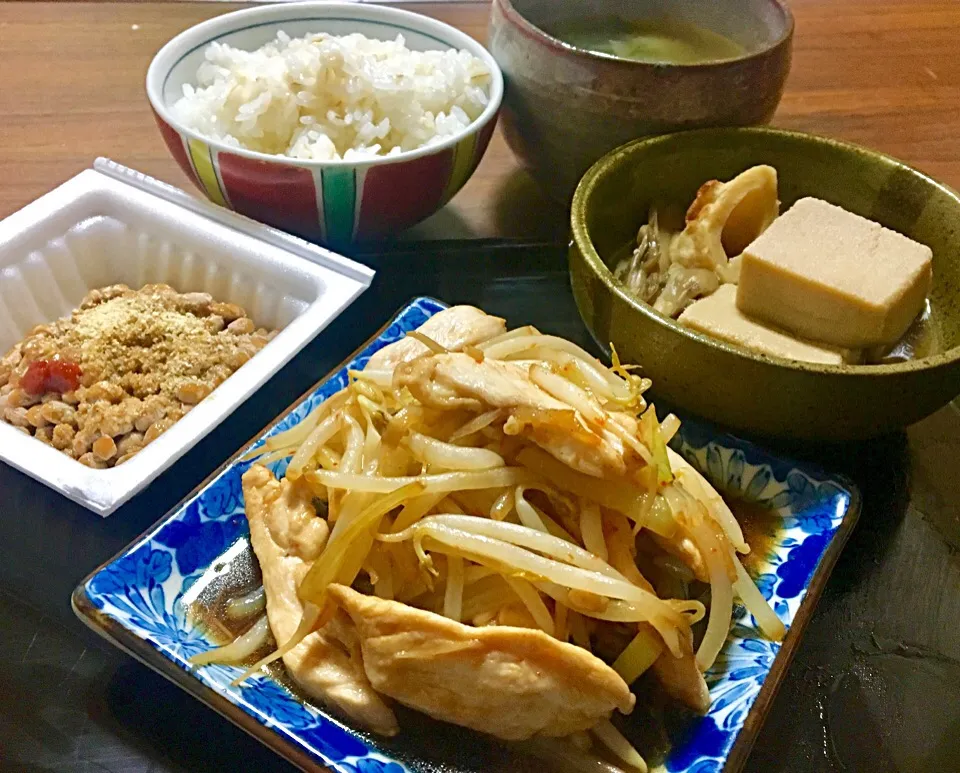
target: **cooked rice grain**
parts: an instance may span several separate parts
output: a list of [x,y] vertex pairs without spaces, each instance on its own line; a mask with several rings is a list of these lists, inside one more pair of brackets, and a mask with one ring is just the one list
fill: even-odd
[[402,35],[391,41],[372,40],[360,34],[337,36],[320,33],[292,39],[281,31],[275,40],[252,52],[214,42],[207,48],[204,62],[197,71],[197,86],[183,85],[184,96],[173,105],[173,114],[189,128],[213,140],[259,152],[313,160],[335,160],[395,154],[445,141],[458,133],[479,117],[488,103],[491,74],[483,62],[465,50],[413,51],[407,48]]

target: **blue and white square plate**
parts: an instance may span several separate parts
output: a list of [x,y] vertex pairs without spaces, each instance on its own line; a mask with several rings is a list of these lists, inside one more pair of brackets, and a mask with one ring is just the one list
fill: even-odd
[[[235,572],[250,572],[236,558],[250,552],[241,491],[241,476],[250,463],[238,461],[243,449],[153,528],[85,580],[73,594],[74,609],[87,625],[194,695],[304,770],[328,769],[342,773],[491,773],[523,770],[527,764],[498,744],[465,730],[428,722],[412,712],[401,714],[402,733],[388,742],[354,731],[324,711],[306,703],[286,687],[281,670],[258,676],[238,688],[229,684],[242,670],[227,666],[191,667],[186,660],[211,646],[210,629],[188,612],[202,587]],[[672,445],[728,496],[741,502],[746,536],[753,549],[748,569],[789,630],[782,644],[760,637],[749,614],[740,607],[722,654],[707,677],[713,704],[707,716],[690,720],[663,761],[667,773],[730,773],[741,768],[828,576],[857,519],[860,503],[859,492],[846,480],[811,467],[777,458],[752,444],[687,421]],[[420,298],[410,303],[348,363],[324,380],[248,446],[298,423],[320,402],[346,385],[348,368],[360,369],[374,352],[416,328],[445,305],[430,298]]]

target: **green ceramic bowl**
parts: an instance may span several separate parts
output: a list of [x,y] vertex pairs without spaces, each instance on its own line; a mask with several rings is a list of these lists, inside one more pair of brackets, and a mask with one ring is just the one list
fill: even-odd
[[[597,341],[605,348],[612,342],[624,360],[643,364],[643,372],[654,381],[654,393],[675,406],[737,430],[765,436],[836,441],[872,437],[912,424],[939,409],[960,393],[960,195],[891,157],[848,144],[804,134],[761,128],[699,130],[634,141],[608,154],[590,169],[579,184],[573,200],[570,267],[573,290],[581,315]],[[686,329],[624,292],[609,270],[615,254],[633,239],[651,203],[689,203],[704,180],[730,178],[749,166],[764,163],[778,169],[782,210],[804,195],[822,198],[930,245],[934,254],[933,318],[941,346],[938,353],[906,363],[865,366],[820,366],[758,355]]]

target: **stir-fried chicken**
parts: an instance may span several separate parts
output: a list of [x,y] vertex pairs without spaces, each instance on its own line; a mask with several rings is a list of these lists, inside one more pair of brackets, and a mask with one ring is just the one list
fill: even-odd
[[531,380],[530,368],[517,363],[485,359],[481,363],[465,353],[448,353],[419,358],[399,365],[394,373],[394,385],[398,388],[405,387],[424,405],[443,409],[462,408],[478,411],[496,408],[504,409],[510,414],[504,432],[517,435],[526,428],[531,429],[531,439],[562,462],[585,473],[599,477],[606,472],[621,475],[626,469],[625,450],[621,441],[611,433],[589,427],[570,405],[555,398]]
[[[506,332],[505,320],[489,315],[471,306],[455,306],[438,313],[425,322],[417,331],[451,351],[459,351],[467,346],[476,345]],[[391,371],[400,363],[409,361],[429,352],[427,346],[419,341],[408,337],[389,345],[373,355],[368,362],[366,369]]]
[[656,544],[667,553],[677,558],[690,569],[696,579],[702,582],[709,582],[709,576],[702,555],[691,537],[685,534],[682,527],[678,527],[678,534],[669,539],[661,537],[655,534],[650,535]]
[[[639,755],[607,720],[615,710],[628,714],[636,701],[628,686],[651,668],[671,695],[702,712],[710,701],[702,673],[714,663],[729,630],[735,591],[774,639],[785,629],[757,592],[746,592],[734,549],[747,550],[733,514],[703,477],[665,446],[665,429],[641,397],[647,384],[618,365],[608,370],[572,343],[524,327],[507,333],[503,321],[471,307],[454,307],[433,317],[414,334],[381,350],[346,388],[311,414],[312,423],[275,434],[265,449],[272,459],[291,458],[287,479],[278,482],[267,468],[256,464],[242,478],[252,546],[262,567],[269,625],[282,648],[249,671],[280,657],[299,687],[374,732],[391,735],[399,731],[393,701],[435,718],[508,740],[568,737],[585,732],[635,769],[647,769]],[[655,544],[678,558],[711,587],[709,618],[695,651],[691,626],[706,616],[705,604],[682,588],[678,599],[659,598],[655,589],[669,589]],[[644,552],[650,584],[636,563],[638,532],[646,527]],[[319,517],[313,495],[328,504]],[[669,571],[689,575],[669,559]]]
[[625,713],[632,710],[635,698],[619,675],[599,659],[582,648],[561,642],[539,630],[495,626],[476,628],[407,605],[362,594],[335,584],[328,592],[351,618],[359,636],[365,670],[371,684],[380,692],[433,717],[513,741],[540,735],[558,737],[589,729],[617,709]]
[[[275,639],[282,644],[291,638],[299,624],[304,611],[296,590],[312,562],[321,552],[328,536],[328,524],[316,514],[307,490],[287,479],[279,481],[262,465],[254,465],[243,475],[242,484],[252,546],[261,567],[266,595],[268,620]],[[345,614],[340,613],[320,631],[314,632],[282,658],[292,679],[310,696],[337,707],[350,717],[381,734],[392,735],[399,731],[394,714],[371,685],[365,674],[353,626]]]
[[653,665],[653,670],[666,692],[674,698],[698,713],[706,713],[710,705],[709,691],[703,676],[697,665],[693,652],[691,650],[684,653],[683,657],[675,658],[669,653],[662,654]]
[[419,401],[427,406],[472,408],[478,410],[486,406],[494,408],[515,408],[524,407],[532,409],[570,411],[570,407],[549,395],[531,381],[527,370],[513,363],[493,360],[478,362],[467,354],[451,353],[419,358],[399,366],[395,373],[395,385],[407,387]]

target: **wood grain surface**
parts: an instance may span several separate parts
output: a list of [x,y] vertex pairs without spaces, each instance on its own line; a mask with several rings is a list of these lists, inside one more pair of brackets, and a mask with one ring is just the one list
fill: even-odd
[[[430,293],[452,302],[469,302],[570,338],[583,333],[568,291],[563,250],[505,247],[497,264],[487,243],[460,247],[449,262],[451,247],[436,244],[419,257],[428,268],[417,271],[404,258],[383,260],[380,279],[358,304],[147,491],[109,519],[99,519],[8,467],[0,465],[0,708],[0,769],[28,773],[220,773],[225,770],[292,773],[293,767],[154,673],[87,633],[69,609],[68,595],[84,575],[128,543],[373,331],[412,293]],[[852,476],[864,495],[863,515],[825,590],[744,771],[748,773],[852,773],[949,773],[960,768],[960,411],[953,404],[904,433],[851,447],[793,446],[776,450]],[[144,74],[154,52],[176,32],[237,6],[220,3],[0,2],[0,218],[106,156],[190,190],[155,130],[143,89]],[[798,20],[793,71],[775,124],[854,141],[891,154],[960,189],[960,0],[789,0]],[[446,208],[412,233],[432,238],[564,236],[567,216],[525,176],[498,134],[474,178]],[[487,3],[408,5],[457,25],[480,40],[485,36]],[[470,279],[463,269],[468,259],[476,263]]]
[[[242,6],[223,3],[0,2],[0,217],[10,213],[91,164],[97,155],[104,155],[172,183],[189,188],[189,183],[170,158],[155,128],[144,93],[143,80],[151,57],[171,36],[200,21]],[[956,54],[960,31],[960,2],[908,0],[791,0],[797,26],[793,68],[775,125],[851,140],[894,155],[950,185],[960,188],[960,57]],[[561,236],[566,232],[566,213],[546,197],[520,169],[499,133],[474,177],[448,207],[415,230],[414,235],[433,238]],[[450,22],[480,40],[485,38],[488,10],[486,1],[451,4],[426,3],[404,6]]]

